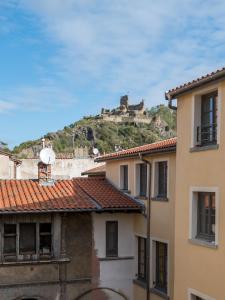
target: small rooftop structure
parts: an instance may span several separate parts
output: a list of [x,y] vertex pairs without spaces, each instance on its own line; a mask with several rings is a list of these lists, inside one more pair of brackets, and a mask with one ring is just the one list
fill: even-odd
[[88,177],[97,176],[105,177],[106,170],[105,169],[105,164],[103,164],[103,165],[92,168],[85,171],[80,174],[83,175],[88,175]]

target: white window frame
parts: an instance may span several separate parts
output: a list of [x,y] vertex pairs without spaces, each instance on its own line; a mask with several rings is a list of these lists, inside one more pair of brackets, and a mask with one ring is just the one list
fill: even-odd
[[216,299],[206,295],[194,289],[190,288],[188,290],[188,300],[193,300],[193,297],[196,296],[200,297],[205,300],[216,300]]
[[156,275],[155,271],[156,267],[156,251],[155,242],[159,242],[167,244],[167,295],[169,298],[170,294],[170,284],[169,280],[170,276],[170,256],[169,241],[167,240],[155,237],[152,237],[150,240],[151,253],[150,258],[150,270],[151,274],[150,279],[150,287],[153,288],[154,288],[154,286],[153,282],[155,281]]
[[[135,191],[134,193],[136,197],[140,197],[140,181],[138,180],[138,176],[140,172],[140,170],[138,170],[138,165],[142,164],[146,164],[147,166],[147,184],[146,189],[147,189],[146,193],[146,197],[148,197],[149,191],[149,182],[150,168],[149,164],[146,163],[140,160],[140,161],[135,162],[134,167],[135,168],[134,173],[134,191]],[[151,163],[150,160],[149,163]]]
[[[201,116],[201,112],[197,112],[197,109],[201,109],[200,105],[196,105],[196,101],[200,101],[200,98],[204,95],[214,91],[218,91],[218,97],[217,124],[217,142],[218,146],[220,143],[220,139],[221,121],[221,109],[222,89],[221,84],[217,84],[212,86],[202,89],[197,92],[193,93],[192,98],[191,118],[191,139],[190,143],[191,147],[192,148],[196,147],[197,142],[196,139],[196,129],[197,127],[200,123]],[[198,118],[196,121],[196,114],[198,114]]]
[[196,194],[199,192],[211,192],[215,193],[215,203],[216,207],[215,218],[215,242],[211,242],[203,241],[203,246],[205,242],[205,244],[218,246],[218,242],[219,224],[219,188],[217,187],[191,187],[190,189],[189,204],[189,238],[190,240],[199,241],[201,244],[201,240],[196,239],[197,229],[197,201]]
[[158,183],[158,163],[166,161],[167,163],[167,197],[169,200],[170,193],[169,189],[170,171],[170,167],[169,158],[167,157],[162,158],[154,159],[152,163],[152,179],[151,194],[153,198],[157,197]]

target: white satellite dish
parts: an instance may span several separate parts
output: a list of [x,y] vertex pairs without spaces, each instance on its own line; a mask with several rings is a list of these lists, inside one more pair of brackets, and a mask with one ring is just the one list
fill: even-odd
[[99,151],[97,148],[93,148],[93,153],[94,155],[98,155]]
[[50,148],[43,148],[40,153],[40,159],[44,164],[49,165],[53,164],[55,161],[56,155],[55,157],[55,152]]

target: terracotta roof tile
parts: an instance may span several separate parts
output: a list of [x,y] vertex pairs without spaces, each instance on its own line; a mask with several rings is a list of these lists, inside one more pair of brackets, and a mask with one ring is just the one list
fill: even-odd
[[177,139],[176,138],[172,138],[165,140],[161,141],[136,147],[127,149],[128,150],[123,150],[116,152],[107,154],[99,157],[94,160],[96,161],[103,161],[115,159],[119,159],[137,155],[140,153],[148,154],[153,153],[160,151],[170,150],[175,148]]
[[113,208],[140,208],[140,204],[126,195],[122,192],[117,189],[111,184],[110,185],[109,181],[103,178],[99,178],[92,177],[87,179],[89,180],[85,180],[88,178],[77,178],[75,179],[76,181],[83,190],[99,205],[104,209]]
[[76,210],[81,211],[86,210],[119,209],[128,209],[126,208],[141,210],[141,205],[131,198],[123,194],[109,183],[106,179],[100,178],[75,178],[77,179],[65,180],[58,180],[52,185],[45,186],[39,184],[38,180],[0,180],[0,213],[18,212],[61,211]]
[[179,95],[190,90],[208,83],[221,78],[225,78],[225,67],[222,68],[217,70],[213,72],[207,74],[203,76],[197,78],[189,82],[187,82],[181,85],[171,89],[165,93],[165,96],[167,100],[173,99],[177,97]]

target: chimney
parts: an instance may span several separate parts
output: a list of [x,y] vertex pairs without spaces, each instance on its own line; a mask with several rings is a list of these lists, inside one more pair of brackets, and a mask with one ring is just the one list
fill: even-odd
[[51,180],[51,165],[47,165],[40,161],[38,164],[38,179],[40,184],[45,184],[50,182]]

